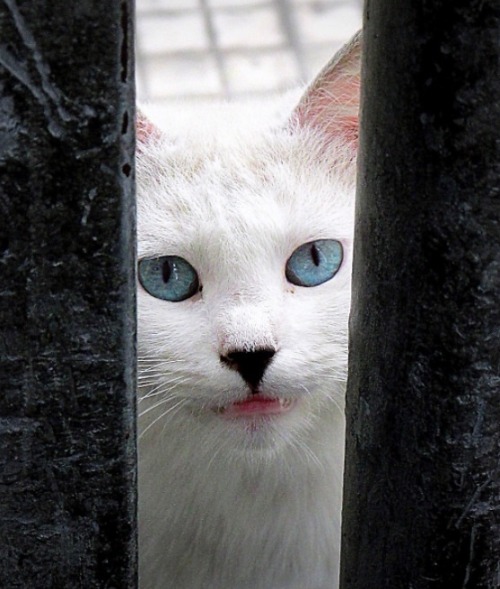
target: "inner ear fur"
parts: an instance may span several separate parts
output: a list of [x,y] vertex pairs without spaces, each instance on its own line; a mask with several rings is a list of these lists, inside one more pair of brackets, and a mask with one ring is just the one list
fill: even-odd
[[359,104],[362,37],[360,30],[333,58],[321,71],[306,90],[293,112],[293,118],[301,126],[309,126],[320,129],[326,136],[340,137],[357,147],[359,131]]

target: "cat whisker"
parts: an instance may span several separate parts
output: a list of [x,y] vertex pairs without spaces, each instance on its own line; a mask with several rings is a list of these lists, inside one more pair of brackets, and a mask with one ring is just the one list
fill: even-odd
[[188,378],[191,376],[189,372],[184,372],[166,373],[165,374],[165,370],[158,375],[144,375],[142,380],[139,376],[139,380],[142,382],[139,384],[142,384],[143,380],[148,380],[148,376],[151,382],[159,385],[163,383],[167,384],[174,383],[183,378]]
[[159,374],[151,374],[143,375],[139,374],[138,379],[141,385],[144,382],[150,381],[152,383],[158,384],[158,383],[163,381],[167,378],[168,378],[169,373],[165,373],[164,371],[162,372],[157,373]]
[[139,399],[138,403],[156,396],[162,395],[169,394],[170,398],[173,397],[172,392],[180,385],[189,380],[189,378],[185,377],[184,378],[178,377],[177,379],[173,379],[167,382],[163,382],[143,396]]
[[138,380],[140,381],[144,381],[149,380],[155,382],[159,381],[158,380],[158,376],[160,375],[164,375],[166,373],[163,371],[159,371],[152,373],[150,373],[144,374],[141,370],[138,375]]
[[167,360],[165,361],[157,361],[154,365],[144,367],[142,362],[138,362],[139,371],[146,374],[155,373],[160,373],[164,371],[166,365],[178,364],[180,363],[176,361]]
[[335,397],[337,396],[329,396],[328,399],[328,401],[332,403],[337,410],[343,415],[345,414],[344,408],[337,398]]
[[310,391],[305,385],[302,384],[300,385],[303,390],[304,388],[304,390],[308,396],[311,396],[311,392]]
[[138,386],[140,390],[139,398],[142,398],[152,392],[164,385],[174,384],[182,380],[189,381],[187,380],[192,380],[192,375],[187,372],[180,373],[176,373],[172,375],[164,373],[150,378],[138,378]]
[[220,439],[219,442],[217,449],[213,452],[211,457],[207,464],[207,474],[210,470],[210,468],[221,451],[226,448],[226,444],[220,443]]
[[158,390],[162,388],[164,385],[168,384],[163,381],[157,382],[156,379],[153,383],[155,386],[151,389],[144,395],[142,395],[139,399],[139,403],[145,399],[149,398],[156,395]]
[[[182,397],[177,403],[170,407],[156,418],[141,432],[139,436],[139,440],[143,438],[146,433],[160,420],[173,411],[177,409],[178,410],[188,402],[188,400]],[[163,403],[159,403],[157,406],[161,405]],[[168,399],[163,400],[165,403]]]
[[292,441],[291,445],[296,449],[298,455],[306,459],[306,463],[312,463],[319,468],[324,469],[324,465],[318,457],[301,437],[298,434]]
[[159,360],[163,361],[163,360],[167,361],[178,362],[178,361],[183,362],[187,360],[180,358],[163,358],[159,355],[158,354],[150,355],[139,354],[138,356],[138,360],[141,361],[147,361],[156,362]]
[[321,377],[326,379],[337,380],[341,382],[345,382],[347,378],[347,372],[345,369],[341,368],[342,369],[335,369],[328,371],[330,372],[325,372],[321,374]]
[[139,413],[139,417],[141,418],[142,417],[148,413],[154,410],[158,407],[172,400],[171,396],[163,399]]
[[[331,402],[339,412],[343,415],[345,414],[343,406],[336,397],[339,396],[342,400],[342,395],[337,395],[336,396],[334,392],[332,395],[327,397],[328,402]],[[309,396],[311,396],[311,392],[309,390],[305,385],[301,385],[301,386]],[[340,381],[338,382],[342,382],[344,381]]]
[[346,375],[338,374],[340,375],[330,375],[326,376],[324,380],[327,380],[334,384],[337,384],[345,387],[347,379]]

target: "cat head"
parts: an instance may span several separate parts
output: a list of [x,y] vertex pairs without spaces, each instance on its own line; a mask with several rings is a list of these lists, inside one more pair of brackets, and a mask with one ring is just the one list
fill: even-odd
[[208,109],[179,125],[180,115],[173,114],[171,127],[161,132],[140,113],[138,119],[138,269],[140,421],[141,435],[196,439],[200,449],[209,455],[222,447],[235,454],[272,454],[284,444],[293,444],[313,430],[325,415],[342,412],[347,360],[347,324],[349,312],[356,154],[358,129],[360,37],[359,33],[321,72],[294,107],[287,112],[280,101],[277,112],[267,113],[256,104]]

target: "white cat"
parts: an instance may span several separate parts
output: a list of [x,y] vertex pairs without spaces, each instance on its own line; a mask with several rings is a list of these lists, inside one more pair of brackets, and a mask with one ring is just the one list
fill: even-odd
[[174,116],[170,130],[161,132],[142,116],[138,120],[139,350],[139,467],[140,587],[144,589],[335,589],[338,584],[344,433],[343,397],[345,388],[359,92],[360,37],[359,33],[323,70],[288,116],[270,117],[224,107],[219,118],[212,112],[184,127]]

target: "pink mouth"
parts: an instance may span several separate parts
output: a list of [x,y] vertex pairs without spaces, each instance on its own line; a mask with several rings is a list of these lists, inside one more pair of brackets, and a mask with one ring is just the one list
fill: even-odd
[[287,412],[295,405],[296,401],[288,399],[267,398],[260,394],[256,394],[248,397],[242,401],[235,402],[225,407],[218,408],[216,412],[228,417],[249,417],[273,415],[279,415]]

